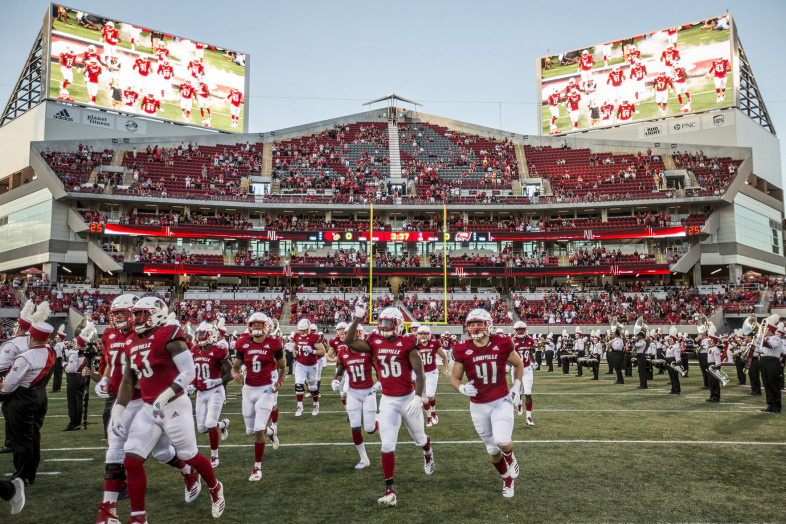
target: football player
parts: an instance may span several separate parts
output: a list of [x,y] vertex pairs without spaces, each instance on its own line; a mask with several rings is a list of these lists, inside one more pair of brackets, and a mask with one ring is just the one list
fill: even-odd
[[660,109],[661,116],[665,116],[668,102],[668,95],[669,91],[674,91],[674,86],[670,77],[668,77],[664,71],[661,71],[659,75],[655,79],[655,99],[656,103]]
[[[209,106],[209,102],[210,90],[206,83],[199,81],[196,93],[196,97],[200,111],[202,120],[202,124],[206,127],[210,127],[212,118],[211,109]],[[207,118],[205,118],[205,108],[207,111]]]
[[[338,356],[340,348],[344,346],[344,340],[348,324],[345,322],[339,322],[336,326],[336,336],[328,342],[327,359],[330,362],[336,362],[338,365]],[[341,380],[340,389],[340,397],[343,405],[346,406],[346,400],[347,394],[346,387],[348,375],[343,375]]]
[[[126,343],[127,363],[116,401],[112,409],[111,426],[116,435],[122,435],[127,431],[124,463],[131,507],[131,524],[146,523],[145,496],[147,483],[144,462],[150,453],[173,446],[178,458],[193,468],[207,483],[212,501],[212,516],[219,518],[225,509],[223,486],[216,478],[209,460],[198,452],[191,401],[184,391],[195,378],[194,363],[181,329],[176,325],[166,325],[168,307],[159,297],[150,296],[139,300],[132,308],[134,332]],[[128,427],[125,412],[137,386],[144,402]],[[197,482],[193,498],[197,496],[202,485]]]
[[243,98],[243,94],[239,89],[232,88],[228,94],[227,99],[230,105],[230,112],[232,120],[231,127],[238,127],[239,123],[239,116],[242,108]]
[[69,83],[73,83],[73,68],[76,62],[76,57],[69,45],[64,52],[60,54],[60,70],[64,80],[61,83],[61,89],[65,89]]
[[103,70],[102,69],[97,58],[91,58],[90,62],[87,65],[84,72],[87,83],[87,91],[90,99],[88,104],[95,105],[99,86],[99,78]]
[[142,92],[148,88],[148,79],[152,71],[152,65],[149,58],[140,56],[135,61],[132,67],[132,69],[136,70],[138,74],[137,81],[137,86]]
[[118,44],[121,40],[119,32],[115,27],[115,24],[111,21],[107,21],[102,30],[101,39],[106,45],[104,46],[105,64],[109,58],[116,56]]
[[[265,313],[257,312],[248,318],[247,324],[249,332],[248,337],[241,337],[236,345],[235,357],[232,370],[233,377],[238,383],[243,384],[242,399],[242,409],[247,434],[255,437],[254,453],[255,461],[249,481],[254,482],[260,481],[262,477],[261,465],[265,447],[265,436],[269,437],[274,450],[278,449],[279,443],[276,427],[266,427],[273,408],[276,404],[278,391],[286,375],[286,363],[280,339],[272,335],[273,323]],[[245,372],[240,371],[245,364]]]
[[727,76],[729,72],[729,61],[721,57],[714,59],[707,75],[714,75],[714,80],[716,92],[716,102],[718,103],[724,100],[725,96],[727,81]]
[[[341,333],[342,342],[336,346],[336,372],[331,385],[333,391],[342,391],[342,395],[346,396],[345,404],[352,433],[352,438],[360,456],[360,461],[354,469],[362,469],[370,465],[370,461],[366,452],[361,430],[361,423],[368,434],[374,434],[379,427],[376,417],[377,405],[375,393],[381,389],[381,382],[374,383],[372,379],[372,356],[368,353],[360,353],[350,350],[343,342],[345,336],[346,326]],[[358,334],[363,330],[358,326]]]
[[196,90],[189,80],[185,78],[184,82],[180,86],[180,104],[181,110],[186,121],[190,120],[190,116],[192,109],[193,101],[196,96]]
[[294,355],[296,360],[294,367],[295,387],[297,406],[295,416],[300,417],[303,412],[303,401],[305,386],[308,385],[313,402],[312,416],[316,416],[319,412],[318,361],[326,351],[323,343],[318,334],[310,332],[311,322],[307,319],[301,319],[296,326],[298,331],[293,338],[295,345]]
[[226,440],[228,436],[229,419],[220,420],[221,411],[226,399],[226,394],[224,386],[232,377],[228,351],[226,347],[219,346],[216,342],[216,332],[210,323],[202,322],[198,327],[194,335],[195,345],[192,351],[196,374],[195,382],[193,386],[196,390],[196,415],[197,431],[202,434],[208,433],[211,452],[211,463],[214,468],[219,466],[219,432],[221,440]]
[[[682,66],[681,62],[678,58],[674,63],[673,72],[673,78],[672,78],[675,89],[682,112],[690,112],[691,99],[687,84],[687,74],[684,66]],[[686,97],[686,101],[683,105],[683,93]]]
[[[426,428],[438,424],[438,418],[436,412],[436,399],[435,397],[439,376],[446,376],[448,371],[448,358],[446,354],[440,346],[438,341],[432,335],[429,326],[425,325],[421,325],[418,329],[417,334],[417,349],[420,354],[424,369],[425,379],[425,396],[423,400],[423,408],[426,413]],[[438,355],[442,358],[443,368],[441,372],[437,369],[436,356]]]
[[611,72],[609,74],[607,80],[607,85],[611,85],[611,98],[618,104],[623,95],[623,84],[626,78],[624,72],[620,70],[620,65],[614,65]]
[[[425,434],[424,421],[421,411],[423,402],[422,396],[425,382],[422,360],[417,350],[415,337],[404,335],[404,318],[397,307],[387,307],[380,312],[376,331],[365,340],[361,340],[356,337],[359,322],[367,317],[367,305],[361,300],[355,304],[355,314],[344,342],[352,351],[372,354],[374,366],[378,370],[382,394],[378,416],[380,431],[383,473],[385,478],[386,492],[377,502],[383,506],[395,506],[397,501],[394,485],[395,452],[400,426],[403,421],[416,445],[423,449],[424,469],[427,475],[433,474],[435,468],[434,459],[429,437]],[[411,377],[413,370],[416,378],[414,384]]]
[[584,49],[581,54],[579,58],[579,66],[577,70],[581,75],[582,83],[585,83],[591,79],[592,75],[592,69],[595,64],[595,60],[593,55],[589,54],[588,50]]
[[[455,360],[451,380],[452,385],[456,390],[470,398],[470,412],[475,428],[485,445],[491,461],[503,478],[503,496],[509,498],[514,496],[514,479],[519,475],[519,467],[513,452],[512,434],[514,423],[513,410],[520,401],[523,370],[523,364],[509,337],[491,334],[492,318],[488,311],[479,308],[470,311],[466,318],[465,326],[469,339],[458,343],[454,349]],[[506,379],[506,367],[508,363],[513,369],[514,380],[510,390]],[[462,382],[466,372],[468,382]]]
[[[513,342],[514,348],[519,355],[523,364],[522,385],[525,398],[526,422],[528,426],[535,426],[532,417],[532,387],[534,380],[534,375],[533,368],[535,364],[531,362],[534,340],[527,332],[527,325],[522,321],[517,321],[514,325],[514,333]],[[520,417],[522,414],[522,403],[520,398],[516,407]],[[511,368],[511,374],[514,375],[516,368]],[[515,382],[515,375],[513,379]]]

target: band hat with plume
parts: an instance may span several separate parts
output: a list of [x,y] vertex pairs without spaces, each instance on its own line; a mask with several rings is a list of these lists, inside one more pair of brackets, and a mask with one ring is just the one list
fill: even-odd
[[55,329],[49,324],[45,322],[51,313],[49,303],[45,301],[39,304],[30,318],[32,324],[29,329],[29,334],[31,338],[37,341],[44,342],[48,340]]
[[58,338],[63,339],[67,338],[66,337],[65,328],[65,324],[61,324],[58,330],[57,334]]
[[34,312],[35,308],[35,304],[32,300],[28,300],[20,312],[20,316],[18,322],[18,324],[21,329],[26,331],[29,330],[33,323],[32,316]]
[[226,335],[225,320],[223,317],[218,319],[218,321],[216,325],[216,329],[223,335]]

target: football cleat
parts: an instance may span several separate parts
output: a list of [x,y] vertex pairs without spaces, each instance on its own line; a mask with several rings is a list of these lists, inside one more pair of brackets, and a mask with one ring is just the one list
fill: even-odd
[[302,416],[303,412],[303,406],[297,406],[296,412],[295,413],[295,417],[299,417]]
[[503,455],[503,460],[505,460],[507,465],[509,474],[511,478],[516,479],[519,475],[519,471],[520,471],[518,462],[513,453],[511,453],[508,457]]
[[370,461],[368,457],[366,456],[367,457],[362,457],[360,461],[355,467],[355,469],[359,470],[369,466],[370,465]]
[[426,423],[425,427],[429,428],[433,427],[433,423],[431,418],[428,418]]
[[218,456],[211,456],[210,460],[212,468],[216,468],[218,467],[220,463],[219,458]]
[[192,473],[182,473],[185,484],[185,501],[190,503],[196,499],[201,491],[201,475],[192,468]]
[[256,482],[261,480],[262,476],[262,472],[260,468],[254,467],[252,471],[252,474],[250,475],[248,480],[251,482]]
[[389,488],[382,497],[378,498],[378,504],[382,506],[386,506],[391,507],[396,506],[397,501],[395,492]]
[[210,495],[212,500],[212,516],[215,518],[219,518],[222,514],[225,508],[225,502],[223,490],[223,485],[217,481],[217,485],[213,488],[209,488]]
[[528,416],[526,419],[526,422],[528,426],[535,426],[535,425],[531,417]]
[[424,453],[424,468],[426,475],[432,475],[435,469],[435,464],[433,454],[433,448],[430,454]]
[[432,416],[432,421],[433,425],[437,425],[439,420],[437,415],[436,414]]
[[319,413],[319,403],[316,403],[313,405],[312,416],[317,416]]
[[97,504],[96,507],[99,511],[99,515],[96,524],[121,524],[116,512],[116,502],[102,502],[101,504]]
[[517,412],[519,416],[523,415],[523,404],[519,403],[517,407]]
[[304,394],[304,398],[310,398],[311,396],[311,392],[310,390],[306,390],[306,392]]
[[11,514],[16,515],[20,513],[24,507],[26,502],[25,489],[25,481],[22,479],[17,477],[12,480],[15,490],[13,497],[9,501],[11,508]]
[[277,450],[279,447],[279,440],[277,436],[277,429],[273,428],[273,434],[269,437],[271,441],[271,445],[273,450]]
[[230,424],[230,420],[228,419],[224,419],[221,421],[225,423],[225,427],[220,432],[221,436],[221,440],[223,441],[227,439],[229,434],[228,432],[228,428]]
[[510,476],[503,479],[503,488],[502,493],[504,498],[512,498],[514,495],[514,479]]
[[140,515],[135,515],[131,517],[131,519],[128,524],[148,524],[147,517],[146,519],[146,514],[142,514]]
[[277,433],[277,423],[271,423],[270,427]]

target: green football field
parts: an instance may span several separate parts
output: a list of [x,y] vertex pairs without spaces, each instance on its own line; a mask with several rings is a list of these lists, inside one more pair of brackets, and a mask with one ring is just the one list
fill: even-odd
[[[760,413],[764,398],[748,396],[749,389],[731,384],[723,389],[721,404],[707,403],[708,391],[701,391],[695,362],[688,377],[682,380],[682,396],[670,396],[667,375],[656,375],[648,390],[637,390],[638,380],[627,377],[625,385],[614,385],[602,367],[600,382],[563,374],[555,367],[554,373],[535,371],[533,427],[526,427],[523,417],[516,417],[515,448],[521,468],[514,499],[501,498],[502,479],[490,464],[470,420],[468,399],[454,391],[442,377],[437,394],[439,425],[426,430],[433,442],[436,470],[432,477],[424,474],[421,450],[413,445],[405,429],[401,430],[396,466],[397,508],[379,508],[375,500],[384,492],[378,435],[365,436],[372,465],[362,471],[353,469],[358,459],[338,394],[329,390],[333,368],[325,368],[320,415],[310,416],[311,399],[305,400],[306,412],[301,418],[294,418],[295,401],[291,376],[279,395],[281,449],[266,447],[262,482],[247,482],[253,463],[252,438],[244,434],[238,385],[230,386],[224,415],[231,420],[229,440],[222,442],[217,476],[225,485],[226,510],[219,522],[490,522],[783,522],[785,517],[780,498],[786,474],[786,447],[783,416]],[[64,392],[50,395],[50,410],[43,429],[43,449],[39,480],[27,490],[27,505],[19,517],[8,517],[8,506],[0,502],[0,522],[27,523],[52,522],[82,523],[95,522],[94,504],[102,501],[104,444],[100,425],[103,402],[92,396],[89,411],[92,424],[87,431],[59,432],[68,423]],[[191,505],[184,502],[182,481],[175,469],[149,459],[147,510],[150,523],[187,523],[212,521],[207,489]],[[0,473],[12,472],[11,455],[0,455]],[[127,499],[118,504],[122,523],[130,519]],[[198,436],[203,453],[208,454],[206,434]]]

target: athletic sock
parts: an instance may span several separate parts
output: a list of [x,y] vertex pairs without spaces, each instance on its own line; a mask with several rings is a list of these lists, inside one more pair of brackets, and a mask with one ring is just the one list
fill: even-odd
[[394,477],[395,459],[395,455],[393,452],[387,453],[382,452],[381,456],[382,460],[383,472],[385,479],[387,485],[390,480],[389,485],[391,485]]
[[255,442],[254,446],[254,450],[255,462],[261,464],[262,461],[265,448],[265,444],[264,442],[258,443]]
[[132,515],[145,512],[145,495],[147,484],[144,463],[141,459],[132,458],[127,456],[124,461],[124,464],[127,476],[127,483]]
[[213,429],[208,432],[209,438],[210,447],[211,451],[218,450],[219,444],[219,434],[218,429]]
[[503,478],[507,478],[509,475],[508,466],[506,461],[504,457],[499,461],[493,464],[494,466]]
[[356,446],[361,445],[363,445],[363,441],[364,442],[360,428],[353,428],[352,430],[352,434],[353,442]]
[[213,468],[209,460],[205,456],[200,453],[196,453],[198,454],[185,462],[193,467],[202,477],[207,484],[208,488],[215,488],[217,482]]

